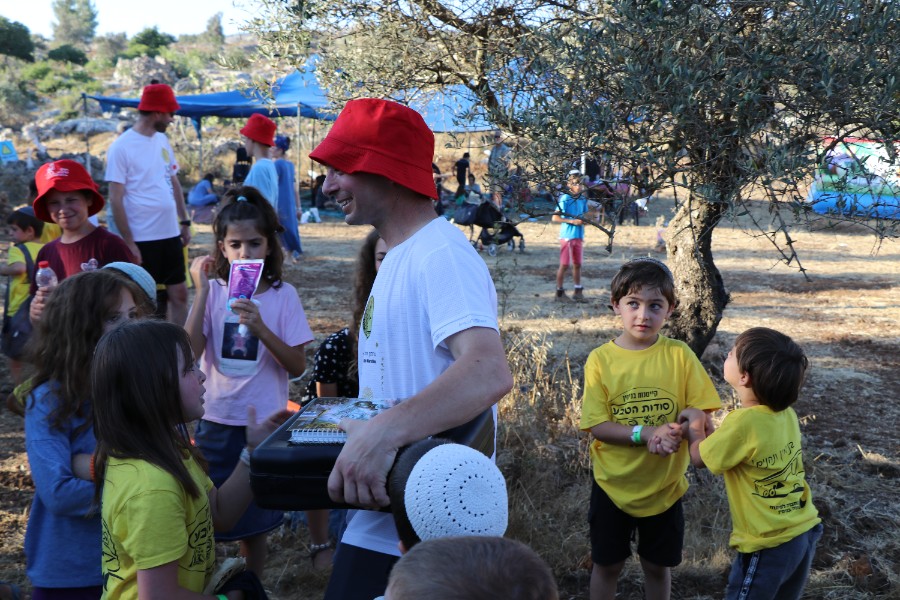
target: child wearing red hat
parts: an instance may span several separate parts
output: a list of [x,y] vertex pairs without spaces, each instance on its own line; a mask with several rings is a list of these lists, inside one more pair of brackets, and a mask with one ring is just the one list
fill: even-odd
[[244,182],[244,186],[251,186],[257,189],[273,207],[277,206],[279,181],[278,174],[274,162],[269,158],[270,150],[274,144],[274,137],[277,126],[274,121],[261,114],[253,114],[241,130],[242,142],[247,152],[255,160]]
[[[42,221],[56,223],[62,230],[61,237],[43,246],[37,254],[35,265],[46,260],[60,281],[78,272],[95,269],[115,261],[134,262],[133,256],[122,239],[103,228],[95,226],[89,219],[103,208],[105,202],[95,183],[86,169],[76,161],[64,159],[45,164],[39,168],[35,176],[38,194],[33,204],[35,216]],[[31,305],[32,320],[38,320],[50,290],[38,289],[32,282],[32,291],[35,295]]]

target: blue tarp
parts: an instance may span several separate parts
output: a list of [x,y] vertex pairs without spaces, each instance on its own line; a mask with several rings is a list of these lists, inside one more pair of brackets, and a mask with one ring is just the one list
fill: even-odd
[[431,130],[436,133],[471,132],[491,130],[495,127],[485,118],[483,112],[479,110],[479,105],[471,91],[463,85],[453,85],[428,95],[422,95],[412,94],[406,97],[401,95],[395,99],[409,106],[421,114]]
[[[245,118],[257,112],[272,117],[293,117],[298,116],[316,119],[335,120],[337,112],[328,112],[330,102],[319,85],[315,73],[317,59],[314,55],[308,60],[302,71],[298,70],[272,83],[269,97],[255,89],[235,90],[213,93],[176,96],[180,107],[176,114],[191,118],[199,135],[202,118],[206,116],[216,116],[230,118]],[[428,94],[414,93],[400,94],[393,99],[408,105],[422,114],[429,127],[436,133],[449,132],[472,132],[490,130],[494,128],[478,109],[478,104],[473,93],[461,84]],[[124,107],[137,108],[140,99],[82,94],[84,98],[97,100],[105,112]]]
[[[231,118],[245,118],[257,112],[272,117],[294,117],[298,115],[306,118],[333,120],[336,115],[327,113],[328,101],[316,82],[314,72],[296,72],[279,79],[272,86],[270,99],[256,89],[239,90],[193,95],[179,95],[177,99],[180,107],[176,115],[192,118],[199,134],[199,124],[204,116],[217,116]],[[123,107],[137,107],[141,99],[104,96],[83,95],[99,102],[104,112]]]

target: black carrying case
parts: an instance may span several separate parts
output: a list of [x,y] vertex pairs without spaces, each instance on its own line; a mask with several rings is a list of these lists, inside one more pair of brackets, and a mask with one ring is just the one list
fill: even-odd
[[[327,481],[343,444],[289,444],[291,426],[303,410],[291,417],[257,447],[250,456],[250,482],[256,503],[263,508],[288,511],[343,508],[354,508],[347,505],[336,503],[330,499],[327,489]],[[490,458],[495,452],[495,427],[493,410],[489,408],[467,423],[433,436],[447,439],[477,449]]]

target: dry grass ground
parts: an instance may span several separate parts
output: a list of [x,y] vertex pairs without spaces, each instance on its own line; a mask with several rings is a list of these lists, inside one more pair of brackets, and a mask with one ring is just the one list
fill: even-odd
[[[702,359],[727,404],[732,396],[721,378],[721,363],[736,335],[750,326],[764,325],[785,331],[802,345],[813,362],[809,380],[797,408],[805,437],[805,466],[827,531],[819,547],[806,597],[835,599],[900,598],[900,509],[896,503],[900,462],[895,423],[900,419],[900,405],[893,401],[893,391],[900,388],[900,301],[900,249],[891,241],[874,253],[873,241],[858,227],[825,228],[822,220],[793,232],[811,281],[777,262],[766,241],[743,230],[743,223],[724,223],[714,234],[714,255],[732,297],[716,336]],[[557,228],[543,221],[519,225],[527,243],[524,254],[501,248],[496,257],[483,256],[493,272],[501,305],[503,330],[517,385],[503,402],[500,463],[510,485],[512,514],[509,534],[532,545],[553,566],[564,599],[586,599],[589,568],[586,518],[589,478],[586,437],[577,431],[582,366],[589,351],[616,334],[617,321],[606,307],[610,277],[625,259],[654,252],[656,227],[625,225],[618,230],[613,255],[606,255],[600,232],[588,231],[584,277],[589,303],[561,305],[552,300],[557,259]],[[333,221],[301,228],[306,254],[299,265],[288,265],[287,278],[297,286],[318,341],[349,319],[349,291],[354,253],[366,231]],[[683,564],[674,571],[674,598],[721,599],[731,554],[727,544],[730,523],[721,480],[703,472],[690,472],[692,486],[686,498],[687,536]],[[22,542],[33,488],[24,451],[21,418],[2,412],[0,422],[0,580],[12,580],[26,586]],[[307,534],[303,531],[273,534],[265,582],[274,600],[319,599],[327,577],[313,572],[306,554]],[[620,599],[641,599],[640,570],[631,562],[620,584]],[[190,254],[204,253],[210,244],[209,229],[201,226]],[[671,198],[654,203],[646,224],[672,209]]]

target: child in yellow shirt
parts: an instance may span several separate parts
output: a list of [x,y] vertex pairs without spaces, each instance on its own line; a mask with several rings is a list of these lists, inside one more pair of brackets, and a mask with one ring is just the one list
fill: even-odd
[[[4,334],[9,326],[9,322],[18,312],[29,295],[31,278],[34,274],[37,254],[43,245],[39,240],[43,230],[44,223],[36,218],[33,209],[29,206],[23,206],[13,211],[7,219],[13,243],[9,247],[7,264],[0,266],[0,275],[5,275],[9,277],[8,293],[4,321]],[[8,355],[10,371],[14,384],[18,385],[21,381],[22,363],[20,359],[23,352],[4,345],[4,354]],[[30,273],[28,267],[29,263],[31,266]]]
[[738,552],[731,569],[726,594],[728,600],[792,600],[801,598],[818,541],[822,534],[821,520],[813,504],[802,461],[801,436],[798,418],[791,406],[798,398],[809,362],[801,349],[789,336],[768,328],[752,328],[739,335],[724,364],[724,379],[735,389],[742,406],[727,415],[717,431],[708,435],[695,421],[688,429],[691,460],[696,467],[707,467],[713,474],[723,474],[733,525],[730,543]]
[[685,474],[690,460],[687,446],[681,444],[682,432],[676,418],[688,407],[698,410],[684,414],[703,428],[707,421],[705,411],[715,411],[722,405],[714,387],[694,352],[684,343],[658,334],[676,305],[673,277],[667,267],[655,258],[638,258],[623,265],[612,280],[611,301],[614,312],[622,318],[622,334],[591,352],[586,363],[581,429],[592,433],[591,456],[594,474],[589,518],[593,565],[590,584],[590,600],[614,599],[618,578],[631,551],[631,541],[636,530],[647,599],[668,599],[671,591],[671,568],[681,562],[684,526],[681,498],[689,486]]

